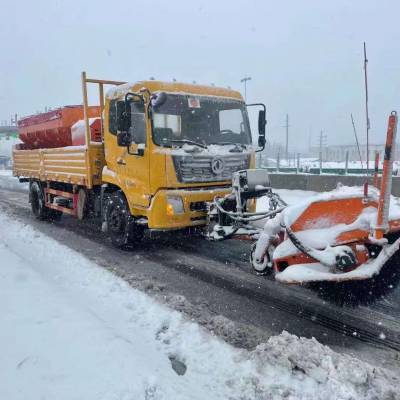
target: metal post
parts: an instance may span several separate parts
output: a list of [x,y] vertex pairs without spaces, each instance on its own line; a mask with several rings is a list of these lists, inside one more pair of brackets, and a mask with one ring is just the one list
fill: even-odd
[[101,123],[101,134],[103,140],[104,130],[104,122],[103,118],[104,106],[104,88],[103,83],[99,83],[99,93],[100,107],[101,115],[100,113]]
[[366,51],[366,44],[364,41],[364,72],[365,94],[365,100],[366,122],[366,139],[367,155],[366,161],[367,167],[367,179],[369,175],[369,136],[370,124],[368,106],[368,90],[367,69],[367,65],[368,61]]
[[396,112],[393,110],[389,118],[385,150],[385,154],[383,164],[383,169],[382,173],[380,194],[378,204],[377,223],[376,225],[375,238],[380,240],[389,227],[388,217],[390,204],[390,200],[392,185],[392,174],[394,153],[395,147],[398,118]]
[[276,169],[278,173],[280,170],[280,153],[278,153],[277,158],[276,167],[278,168]]
[[287,163],[288,161],[289,153],[288,155],[289,149],[289,117],[287,113],[286,116],[286,126],[285,124],[286,132],[286,144],[285,151],[286,157]]
[[322,172],[322,151],[320,151],[319,154],[319,173],[321,176]]
[[241,79],[240,82],[244,83],[244,90],[245,98],[245,102],[247,102],[247,81],[249,81],[253,78],[249,77],[245,77]]
[[83,103],[84,111],[85,131],[85,140],[87,148],[89,148],[90,142],[90,128],[88,114],[88,102],[87,87],[86,72],[82,71],[82,85]]
[[87,87],[87,83],[86,72],[82,71],[82,83],[83,105],[84,110],[85,132],[85,141],[86,145],[85,160],[88,178],[87,187],[90,188],[92,187],[93,178],[91,169],[91,165],[89,153],[90,143],[90,130],[88,114],[88,102]]
[[376,151],[375,154],[375,168],[374,173],[373,184],[376,188],[378,187],[378,183],[379,165],[379,151]]
[[349,152],[347,149],[346,153],[345,164],[345,175],[349,174],[348,173],[348,168],[349,156]]
[[301,154],[297,153],[297,159],[296,174],[300,173],[299,172],[300,166],[300,155]]

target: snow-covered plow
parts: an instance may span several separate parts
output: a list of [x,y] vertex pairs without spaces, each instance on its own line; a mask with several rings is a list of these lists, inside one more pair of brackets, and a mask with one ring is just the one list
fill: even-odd
[[[316,195],[299,204],[288,206],[273,192],[264,173],[264,182],[261,172],[241,171],[234,176],[232,194],[223,199],[215,199],[215,208],[219,217],[218,222],[210,236],[216,240],[238,235],[256,238],[251,253],[251,263],[255,271],[260,274],[274,273],[278,281],[288,283],[300,283],[324,281],[333,281],[338,282],[369,279],[377,275],[400,248],[400,200],[391,196],[393,152],[397,126],[397,114],[392,112],[389,119],[384,165],[380,189],[366,184],[362,187],[345,187],[340,185],[333,191]],[[250,212],[249,208],[253,200],[261,196],[268,196],[270,201],[270,210],[263,212]],[[255,227],[254,222],[263,219],[268,219],[262,229]]]
[[316,196],[301,204],[288,207],[281,213],[267,222],[252,252],[252,265],[257,272],[264,273],[273,268],[277,280],[288,283],[299,283],[321,281],[338,281],[367,279],[380,272],[383,266],[399,248],[400,239],[393,240],[394,233],[400,229],[400,206],[393,198],[388,217],[389,225],[383,237],[379,237],[377,221],[379,213],[379,191],[373,188],[365,195],[363,188],[339,187],[336,190]]

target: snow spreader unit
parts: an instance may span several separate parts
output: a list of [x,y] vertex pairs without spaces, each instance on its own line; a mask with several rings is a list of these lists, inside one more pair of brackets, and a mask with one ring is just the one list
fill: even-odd
[[[378,274],[382,268],[399,249],[400,241],[400,201],[391,196],[392,173],[393,158],[397,124],[397,112],[392,112],[389,118],[383,170],[380,189],[366,184],[362,187],[344,187],[340,185],[333,191],[313,196],[301,203],[289,206],[276,194],[272,190],[265,172],[261,170],[245,170],[234,173],[232,189],[232,193],[224,197],[215,199],[212,213],[217,222],[209,235],[211,239],[220,240],[239,235],[257,238],[251,250],[251,264],[258,274],[274,273],[276,280],[287,283],[299,283],[321,281],[331,281],[364,280]],[[247,207],[254,199],[262,196],[268,196],[270,206],[268,211],[249,212]],[[267,221],[262,229],[256,226],[257,221]]]

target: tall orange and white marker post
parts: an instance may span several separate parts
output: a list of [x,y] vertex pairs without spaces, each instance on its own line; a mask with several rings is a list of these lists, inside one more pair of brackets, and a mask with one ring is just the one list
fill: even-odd
[[389,117],[388,126],[383,165],[383,169],[381,183],[381,187],[378,208],[377,223],[375,231],[375,239],[382,239],[384,234],[389,228],[389,224],[388,220],[389,214],[390,200],[392,185],[392,178],[393,162],[397,129],[398,117],[396,111],[393,111]]

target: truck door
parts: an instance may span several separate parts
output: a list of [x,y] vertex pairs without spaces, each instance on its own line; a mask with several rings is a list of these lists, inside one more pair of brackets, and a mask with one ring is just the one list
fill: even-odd
[[107,141],[105,137],[106,153],[106,159],[108,168],[113,170],[118,176],[119,183],[124,191],[130,205],[135,206],[148,207],[150,204],[149,175],[149,167],[150,157],[147,140],[147,128],[148,122],[144,110],[144,105],[136,102],[131,102],[131,124],[129,131],[132,139],[132,143],[129,148],[117,145],[117,136],[111,131],[113,114],[116,120],[114,125],[118,126],[118,112],[113,110],[114,106],[117,110],[119,101],[110,101],[110,134]]
[[150,204],[150,198],[149,181],[150,175],[149,171],[150,163],[150,152],[148,151],[147,136],[147,119],[145,114],[144,105],[141,103],[133,102],[131,105],[131,126],[129,130],[132,139],[132,143],[129,149],[125,149],[124,158],[126,164],[121,165],[121,169],[125,172],[127,186],[129,190],[129,196],[133,204],[148,207]]

